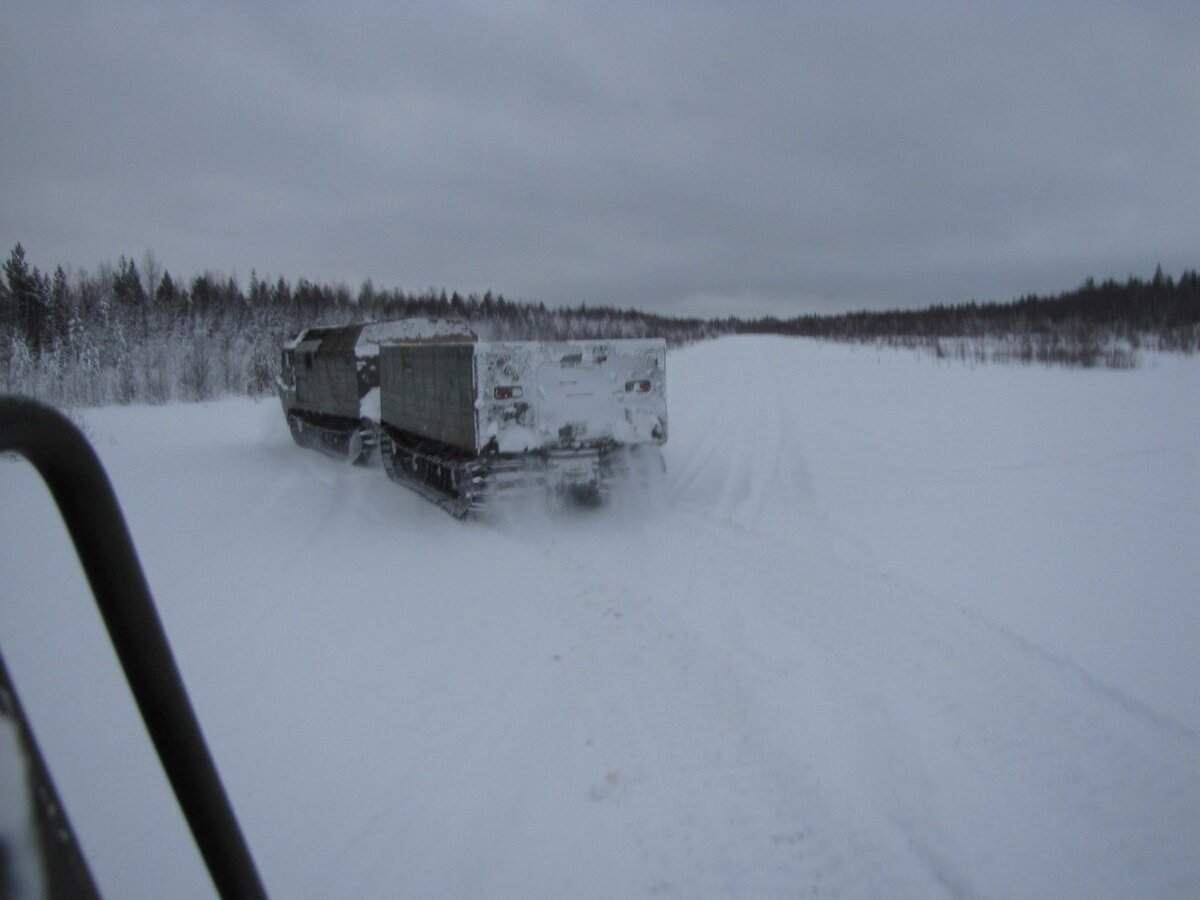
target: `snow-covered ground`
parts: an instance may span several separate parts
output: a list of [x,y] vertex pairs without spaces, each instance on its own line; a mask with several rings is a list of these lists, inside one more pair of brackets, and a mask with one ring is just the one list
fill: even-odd
[[[1200,453],[1200,361],[1150,356],[1136,372],[962,366],[899,352],[750,337],[692,346],[667,360],[671,435],[662,490],[633,493],[600,510],[514,511],[460,523],[371,469],[353,468],[293,446],[276,404],[236,399],[204,405],[90,410],[83,418],[121,498],[178,660],[267,886],[276,897],[1198,897],[1200,889]],[[60,524],[30,467],[6,460],[0,464],[0,640],[99,883],[112,897],[207,896],[209,887],[145,739]]]

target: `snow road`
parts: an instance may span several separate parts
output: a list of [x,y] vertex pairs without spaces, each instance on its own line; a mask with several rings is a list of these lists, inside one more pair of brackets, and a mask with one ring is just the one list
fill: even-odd
[[[1193,691],[1200,633],[1194,586],[1200,582],[1200,381],[1195,361],[1160,358],[1126,374],[944,365],[912,355],[749,337],[685,348],[667,361],[671,424],[667,479],[658,491],[630,491],[602,510],[509,510],[461,524],[370,469],[351,468],[293,446],[275,403],[232,400],[201,406],[93,410],[84,419],[122,500],[185,679],[270,892],[279,897],[792,897],[1196,897],[1200,885],[1200,700]],[[55,514],[28,466],[0,462],[0,639],[100,885],[112,896],[206,896],[209,888],[143,737]]]

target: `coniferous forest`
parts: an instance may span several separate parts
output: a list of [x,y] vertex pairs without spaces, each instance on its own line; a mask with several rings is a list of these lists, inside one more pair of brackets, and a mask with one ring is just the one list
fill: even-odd
[[1051,297],[1028,295],[1008,303],[966,303],[952,306],[938,305],[918,310],[857,312],[833,316],[803,316],[785,320],[763,319],[737,325],[740,332],[778,334],[929,349],[938,355],[983,362],[1037,363],[1089,367],[1129,368],[1136,367],[1139,349],[1194,354],[1200,345],[1200,273],[1186,269],[1176,281],[1158,267],[1149,282],[1131,276],[1124,282],[1086,280],[1078,289]]
[[466,294],[431,288],[417,294],[364,282],[354,293],[346,286],[261,279],[253,272],[244,288],[235,278],[208,272],[180,282],[148,251],[139,263],[124,256],[94,272],[39,269],[18,243],[4,263],[0,287],[0,391],[20,393],[62,406],[195,401],[228,394],[263,395],[273,390],[281,343],[307,325],[422,316],[463,318],[484,339],[569,339],[656,336],[676,345],[736,333],[773,334],[912,347],[960,360],[1132,368],[1142,350],[1195,353],[1200,342],[1200,274],[1186,270],[1176,279],[1157,269],[1151,280],[1087,282],[1074,291],[1051,297],[1026,296],[1009,303],[972,303],[915,310],[751,319],[703,319],[670,317],[610,306],[562,308],[508,300],[498,293]]

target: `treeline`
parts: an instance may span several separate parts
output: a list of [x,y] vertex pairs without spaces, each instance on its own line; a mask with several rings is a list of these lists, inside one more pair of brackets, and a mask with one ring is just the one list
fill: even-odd
[[662,337],[674,346],[731,333],[762,333],[914,347],[961,359],[1091,366],[1131,367],[1141,349],[1194,353],[1200,345],[1200,274],[1186,270],[1177,280],[1158,269],[1151,280],[1087,282],[1074,291],[1047,298],[1031,295],[1003,304],[971,303],[914,310],[747,320],[679,318],[605,306],[548,309],[543,303],[514,302],[490,291],[478,295],[431,289],[417,293],[377,288],[368,279],[354,293],[346,286],[264,279],[252,272],[244,289],[235,278],[209,272],[178,282],[148,251],[139,264],[125,257],[94,272],[38,269],[18,243],[4,263],[0,287],[0,391],[23,393],[63,406],[202,400],[222,394],[264,395],[273,389],[281,343],[307,325],[422,316],[464,318],[485,340]]
[[1088,280],[1077,289],[1051,297],[1027,295],[1009,303],[938,305],[919,310],[860,312],[831,316],[808,315],[784,320],[769,318],[735,324],[738,333],[766,333],[932,349],[936,354],[984,361],[1042,363],[1078,366],[1133,367],[1140,349],[1194,354],[1200,346],[1200,273],[1186,269],[1178,279],[1164,274],[1160,265],[1149,282],[1131,276],[1126,282]]
[[492,292],[461,294],[432,289],[418,293],[378,289],[368,280],[353,294],[347,286],[261,279],[253,271],[244,290],[235,278],[206,272],[185,283],[177,280],[148,252],[140,264],[122,256],[115,266],[104,265],[96,272],[67,272],[60,266],[48,273],[29,263],[19,243],[4,263],[0,289],[0,391],[21,393],[63,406],[169,402],[173,400],[202,400],[224,394],[259,395],[273,391],[281,343],[307,325],[422,316],[462,318],[484,339],[539,339],[661,337],[676,345],[715,336],[719,326],[699,319],[665,317],[626,309],[582,306],[571,309],[549,309],[543,304],[517,303]]

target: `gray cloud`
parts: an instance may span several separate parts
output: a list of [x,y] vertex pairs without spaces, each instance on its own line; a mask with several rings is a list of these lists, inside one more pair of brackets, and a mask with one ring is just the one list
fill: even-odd
[[23,242],[35,263],[88,265],[150,248],[171,271],[184,277],[204,269],[407,287],[484,290],[555,304],[589,302],[719,315],[798,312],[990,299],[1069,288],[1083,279],[1195,267],[1199,263],[1200,29],[1187,5],[678,3],[539,4],[150,4],[125,0],[94,9],[56,2],[7,5],[0,14],[0,241]]

